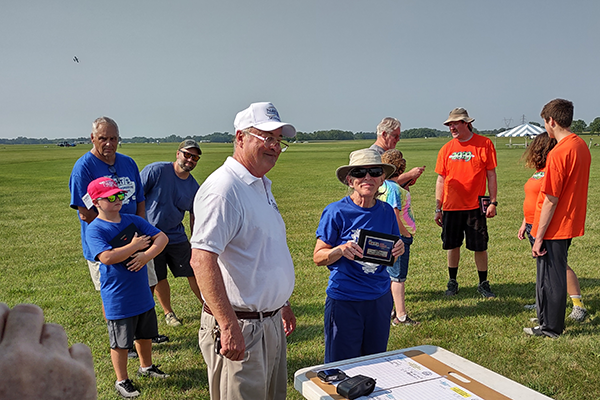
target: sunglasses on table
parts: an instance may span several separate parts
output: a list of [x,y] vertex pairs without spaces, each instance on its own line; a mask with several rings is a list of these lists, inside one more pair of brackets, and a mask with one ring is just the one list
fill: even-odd
[[350,176],[357,178],[364,178],[367,174],[367,173],[372,177],[379,177],[383,175],[384,171],[382,167],[372,167],[368,168],[358,168],[352,169],[349,173]]
[[182,153],[185,159],[190,159],[196,162],[200,159],[200,156],[181,150],[178,151],[181,153]]
[[109,201],[107,202],[114,203],[117,199],[123,201],[125,197],[125,194],[123,193],[116,193],[118,194],[108,196],[103,198],[98,198],[98,200],[103,199],[105,199]]

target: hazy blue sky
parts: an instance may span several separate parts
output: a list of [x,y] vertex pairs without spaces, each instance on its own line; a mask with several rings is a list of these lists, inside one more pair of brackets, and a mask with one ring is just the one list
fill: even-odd
[[[371,132],[385,115],[400,118],[403,129],[426,127],[445,129],[442,124],[452,107],[467,107],[477,129],[503,128],[505,119],[512,119],[515,126],[525,114],[526,121],[540,121],[539,112],[546,102],[559,96],[575,102],[575,118],[590,122],[600,114],[600,37],[598,0],[551,0],[365,1],[350,0],[152,1],[15,0],[4,3],[0,12],[0,138],[23,136],[52,138],[88,136],[94,119],[105,114],[117,120],[123,137],[208,134],[216,131],[232,133],[235,113],[255,101],[273,101],[284,120],[304,132],[331,129]],[[71,61],[76,54],[80,63]]]

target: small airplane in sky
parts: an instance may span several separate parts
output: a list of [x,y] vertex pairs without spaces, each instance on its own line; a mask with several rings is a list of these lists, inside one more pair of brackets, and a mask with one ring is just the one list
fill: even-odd
[[74,62],[79,63],[79,60],[76,55],[75,57],[74,55],[73,60]]

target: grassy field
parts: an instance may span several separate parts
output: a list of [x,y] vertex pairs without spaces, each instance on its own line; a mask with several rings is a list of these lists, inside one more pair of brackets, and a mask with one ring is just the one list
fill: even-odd
[[[507,139],[498,139],[498,216],[490,221],[489,278],[497,299],[483,300],[476,291],[477,274],[471,253],[464,252],[459,271],[460,294],[446,299],[444,293],[447,280],[446,255],[441,249],[440,228],[433,222],[435,173],[434,169],[437,152],[446,139],[402,139],[397,146],[408,161],[408,168],[425,165],[427,170],[412,189],[413,205],[418,230],[411,252],[406,301],[411,317],[423,323],[417,327],[391,327],[390,350],[426,344],[439,346],[556,399],[600,399],[600,339],[596,314],[600,307],[600,279],[599,272],[600,212],[594,204],[600,193],[600,182],[597,166],[600,149],[592,148],[593,156],[586,235],[573,241],[570,253],[570,264],[579,276],[585,303],[593,318],[582,324],[568,322],[565,334],[556,340],[526,337],[521,330],[535,314],[522,306],[534,302],[535,261],[530,257],[530,245],[515,238],[522,218],[523,185],[532,173],[519,162],[524,148],[507,148]],[[36,303],[44,309],[47,321],[62,324],[68,333],[70,343],[83,342],[92,347],[100,399],[117,399],[105,324],[102,318],[100,296],[94,291],[81,250],[76,212],[69,208],[68,180],[73,164],[90,147],[82,145],[72,148],[29,146],[0,146],[0,301],[12,306],[25,302]],[[345,195],[345,187],[335,179],[335,168],[347,164],[349,151],[369,146],[370,142],[294,143],[268,175],[274,182],[273,191],[287,226],[288,244],[296,267],[296,287],[291,299],[298,321],[298,328],[288,340],[289,399],[302,399],[293,387],[293,373],[300,368],[322,363],[324,351],[322,318],[328,270],[312,263],[316,227],[323,207]],[[171,342],[154,347],[154,361],[173,377],[165,381],[137,380],[142,393],[141,399],[206,399],[208,395],[205,366],[196,342],[201,310],[185,279],[170,279],[174,309],[184,322],[184,327],[170,328],[159,317],[159,331],[171,337]],[[134,158],[140,168],[154,161],[174,160],[177,144],[145,145],[123,145],[119,151]],[[200,183],[231,154],[231,145],[204,144],[202,158],[193,174]],[[129,370],[132,377],[137,369],[136,362],[130,362]]]

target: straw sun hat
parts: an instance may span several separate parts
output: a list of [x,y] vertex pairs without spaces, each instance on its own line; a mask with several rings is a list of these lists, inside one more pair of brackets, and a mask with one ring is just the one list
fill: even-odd
[[349,165],[339,167],[336,171],[336,175],[339,181],[346,185],[348,185],[346,178],[349,172],[353,169],[359,167],[373,167],[378,166],[382,167],[386,178],[395,172],[396,168],[394,165],[382,163],[381,161],[381,157],[378,152],[372,149],[361,149],[350,153],[349,160],[350,158]]

